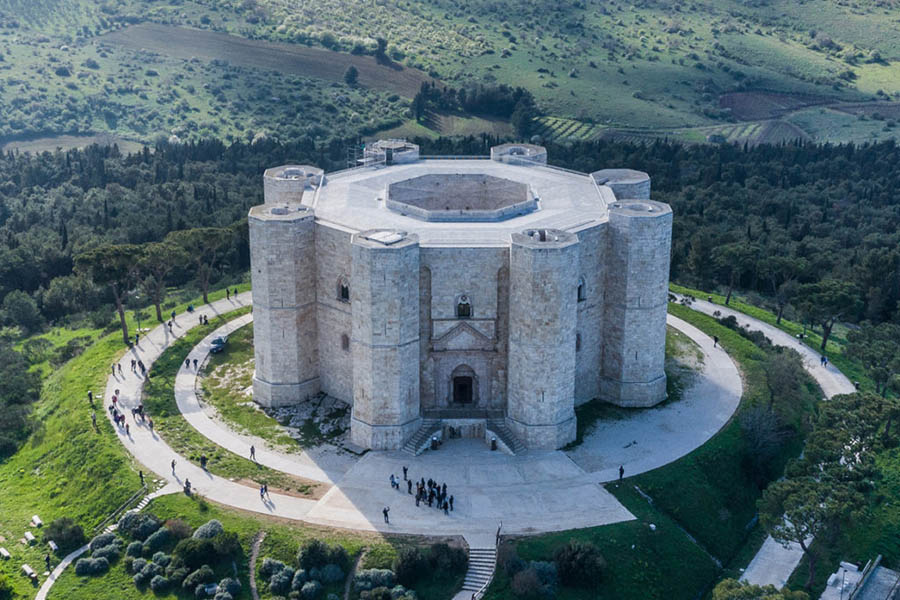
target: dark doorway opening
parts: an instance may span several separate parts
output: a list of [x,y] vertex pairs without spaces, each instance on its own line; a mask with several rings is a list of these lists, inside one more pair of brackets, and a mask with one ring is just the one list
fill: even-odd
[[464,376],[458,376],[453,378],[453,399],[454,403],[469,404],[473,402],[473,381],[472,377]]

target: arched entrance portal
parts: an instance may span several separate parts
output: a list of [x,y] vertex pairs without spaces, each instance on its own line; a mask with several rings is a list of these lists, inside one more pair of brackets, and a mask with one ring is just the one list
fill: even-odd
[[451,406],[460,407],[470,407],[476,404],[478,399],[478,381],[474,369],[464,364],[457,367],[452,373],[450,379],[450,394]]

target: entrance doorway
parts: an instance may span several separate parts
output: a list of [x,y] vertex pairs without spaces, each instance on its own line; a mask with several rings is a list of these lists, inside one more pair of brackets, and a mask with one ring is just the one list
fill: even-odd
[[457,404],[471,404],[473,400],[473,381],[472,377],[466,376],[458,376],[453,378],[453,402]]

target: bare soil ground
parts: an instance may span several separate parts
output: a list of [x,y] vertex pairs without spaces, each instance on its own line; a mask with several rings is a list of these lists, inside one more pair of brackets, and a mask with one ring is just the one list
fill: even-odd
[[830,108],[855,115],[865,114],[867,116],[871,117],[875,115],[879,115],[887,119],[896,119],[900,118],[900,102],[871,102],[867,103],[841,103],[830,106]]
[[748,91],[727,93],[720,96],[719,101],[719,107],[730,109],[733,116],[738,120],[747,121],[769,119],[773,119],[798,109],[813,106],[830,104],[834,103],[834,99],[824,96],[801,94],[786,94],[763,91]]
[[433,80],[422,71],[394,64],[380,64],[371,56],[360,56],[290,44],[248,39],[223,33],[150,23],[143,23],[98,37],[98,42],[114,44],[134,50],[145,50],[181,59],[223,60],[238,66],[279,71],[285,73],[341,82],[348,66],[353,65],[359,70],[358,82],[361,86],[390,91],[412,98],[419,90],[422,82]]

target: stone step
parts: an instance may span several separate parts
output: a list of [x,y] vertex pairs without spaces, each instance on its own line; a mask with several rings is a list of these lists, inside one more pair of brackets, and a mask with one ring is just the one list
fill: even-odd
[[488,421],[488,426],[491,431],[495,432],[500,439],[516,456],[527,451],[527,449],[524,445],[507,426],[505,422],[501,420],[493,419]]
[[403,451],[413,455],[417,455],[421,453],[420,449],[430,437],[440,430],[441,426],[439,421],[435,420],[424,420],[420,429],[403,445]]

